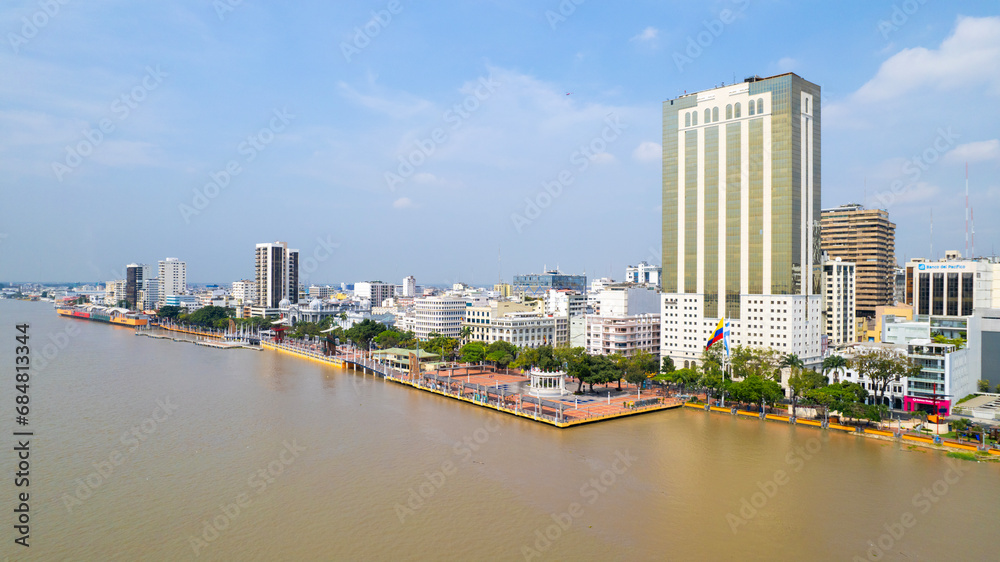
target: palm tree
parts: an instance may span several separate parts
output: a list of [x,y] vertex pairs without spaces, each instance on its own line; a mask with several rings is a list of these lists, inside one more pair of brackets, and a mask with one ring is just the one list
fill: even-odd
[[830,372],[834,372],[833,384],[837,384],[839,381],[839,373],[848,367],[848,363],[847,359],[839,355],[831,355],[823,359],[822,370],[824,374]]
[[467,326],[463,326],[460,331],[460,341],[467,343],[466,339],[471,335],[472,331],[471,327]]

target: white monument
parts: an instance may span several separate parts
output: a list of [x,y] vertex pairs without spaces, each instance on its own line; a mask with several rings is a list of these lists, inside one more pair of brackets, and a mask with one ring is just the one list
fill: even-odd
[[567,393],[565,386],[565,371],[555,371],[551,372],[543,371],[537,368],[532,368],[529,372],[530,380],[529,393],[536,396],[561,396]]

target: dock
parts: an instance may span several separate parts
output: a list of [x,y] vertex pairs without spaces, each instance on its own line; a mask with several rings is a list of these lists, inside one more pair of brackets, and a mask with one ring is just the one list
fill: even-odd
[[268,341],[261,341],[261,348],[290,354],[322,363],[375,375],[389,381],[477,406],[561,428],[565,428],[625,417],[678,408],[684,404],[683,400],[649,390],[640,391],[633,385],[623,385],[624,392],[606,388],[607,396],[591,395],[536,396],[525,391],[528,376],[515,372],[501,372],[490,367],[468,366],[440,371],[422,372],[416,375],[390,367],[357,353],[326,355],[319,347]]

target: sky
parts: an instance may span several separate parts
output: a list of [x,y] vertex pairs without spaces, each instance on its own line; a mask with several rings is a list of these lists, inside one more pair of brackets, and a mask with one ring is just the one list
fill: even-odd
[[253,276],[254,244],[280,240],[300,250],[300,277],[307,285],[375,280],[399,283],[412,274],[420,285],[461,282],[482,285],[547,268],[621,280],[628,264],[660,263],[662,101],[748,77],[793,72],[822,87],[822,206],[855,202],[887,209],[896,224],[897,261],[930,255],[932,240],[935,257],[965,248],[965,167],[968,162],[977,254],[992,254],[1000,213],[1000,7],[996,2],[808,2],[747,0],[700,2],[565,0],[376,1],[279,3],[250,0],[159,2],[4,1],[0,21],[0,281],[105,281],[123,276],[124,265],[177,257],[187,262],[189,282],[224,283]]

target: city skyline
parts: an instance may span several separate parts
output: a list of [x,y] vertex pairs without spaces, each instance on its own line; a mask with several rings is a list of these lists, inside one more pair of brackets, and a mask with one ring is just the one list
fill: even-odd
[[[660,265],[661,102],[690,92],[790,70],[822,87],[825,120],[823,208],[854,202],[887,209],[897,228],[897,262],[929,256],[929,210],[936,206],[935,253],[965,248],[964,198],[947,196],[963,189],[968,160],[978,254],[992,253],[1000,187],[1000,117],[994,109],[1000,92],[1000,21],[994,4],[922,5],[906,14],[893,6],[859,5],[847,15],[835,6],[782,6],[772,3],[720,2],[706,6],[648,4],[623,7],[584,2],[561,14],[559,4],[414,5],[374,1],[361,6],[294,6],[279,12],[256,4],[110,7],[67,4],[41,18],[38,3],[24,2],[0,10],[0,29],[7,31],[0,67],[17,79],[0,88],[0,123],[10,134],[0,141],[1,187],[8,202],[0,213],[0,280],[108,281],[129,262],[152,263],[172,255],[186,261],[191,282],[228,282],[253,276],[246,249],[262,240],[285,240],[302,251],[303,264],[317,253],[329,256],[303,275],[304,284],[415,277],[423,284],[466,282],[484,286],[558,262],[563,272],[621,279],[626,266],[643,260]],[[606,234],[576,244],[599,223]],[[823,19],[822,31],[804,23]]]

